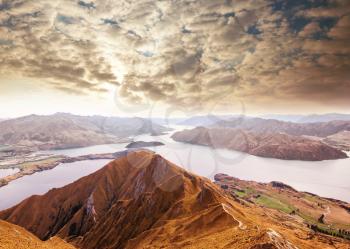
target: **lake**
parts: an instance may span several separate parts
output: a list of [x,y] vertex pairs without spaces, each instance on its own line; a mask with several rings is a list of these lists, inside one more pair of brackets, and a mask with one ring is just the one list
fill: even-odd
[[61,164],[51,170],[43,171],[36,173],[32,175],[25,176],[9,183],[9,184],[0,188],[0,210],[8,208],[18,203],[28,197],[32,195],[38,195],[46,193],[49,189],[62,187],[82,177],[92,173],[96,171],[102,167],[110,161],[108,160],[97,160],[95,161],[82,161],[71,163]]
[[[301,191],[305,191],[317,194],[324,197],[334,198],[350,202],[350,159],[333,160],[316,162],[296,161],[290,161],[257,157],[243,153],[221,149],[213,149],[208,147],[181,143],[173,141],[169,135],[155,136],[143,135],[135,138],[135,140],[150,141],[160,141],[166,145],[155,147],[150,149],[176,164],[196,174],[213,179],[214,175],[218,173],[225,173],[244,180],[252,180],[261,182],[280,181],[293,187]],[[66,164],[62,164],[51,170],[41,172],[15,180],[7,186],[0,188],[0,210],[12,206],[27,197],[34,194],[42,194],[54,187],[61,187],[83,176],[91,173],[104,166],[109,160],[98,160],[94,161],[85,161]],[[95,153],[104,153],[124,150],[127,144],[121,144],[101,145],[75,149],[49,151],[49,153],[56,154],[63,154],[69,156],[76,156]]]

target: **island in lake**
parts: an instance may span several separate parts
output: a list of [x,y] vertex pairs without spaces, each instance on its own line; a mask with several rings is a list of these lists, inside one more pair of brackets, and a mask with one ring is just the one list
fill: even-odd
[[128,148],[139,148],[148,147],[163,146],[164,144],[164,143],[156,141],[147,142],[143,141],[135,141],[130,143],[125,147]]

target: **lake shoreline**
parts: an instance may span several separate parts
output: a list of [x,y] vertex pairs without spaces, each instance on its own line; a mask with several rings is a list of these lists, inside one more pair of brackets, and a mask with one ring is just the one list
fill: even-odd
[[[48,162],[38,163],[30,167],[19,168],[19,172],[0,178],[0,188],[7,185],[11,182],[25,176],[34,174],[35,173],[53,169],[54,168],[61,164],[76,162],[81,161],[85,161],[89,160],[89,161],[105,159],[109,160],[113,160],[125,154],[125,151],[121,151],[119,152],[111,153],[95,154],[91,154],[73,157],[63,156],[56,157],[52,156],[47,158],[54,159]],[[13,165],[9,165],[8,168],[17,168]],[[2,169],[7,169],[6,167]]]

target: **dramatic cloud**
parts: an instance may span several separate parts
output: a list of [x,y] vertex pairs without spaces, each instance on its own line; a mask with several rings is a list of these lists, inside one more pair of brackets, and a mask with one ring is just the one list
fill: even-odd
[[[0,75],[20,75],[42,80],[50,87],[74,94],[102,93],[111,89],[108,85],[118,88],[119,97],[130,103],[139,104],[154,101],[193,110],[206,111],[224,101],[239,100],[251,106],[263,106],[267,108],[272,104],[307,103],[331,104],[345,107],[350,105],[350,5],[348,0],[297,0],[190,0],[168,1],[142,0],[138,1],[112,0],[81,1],[61,0],[55,1],[35,0],[1,0],[0,5]],[[223,104],[222,109],[228,108]]]

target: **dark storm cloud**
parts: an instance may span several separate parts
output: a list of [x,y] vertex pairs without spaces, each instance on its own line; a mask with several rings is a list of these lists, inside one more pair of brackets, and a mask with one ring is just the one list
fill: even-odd
[[278,103],[291,101],[323,103],[335,101],[349,104],[349,99],[345,93],[349,92],[350,50],[350,2],[346,0],[244,0],[156,1],[152,0],[128,1],[103,0],[99,1],[47,1],[43,0],[31,1],[17,0],[13,1],[2,1],[0,5],[0,74],[13,73],[44,80],[50,86],[66,92],[79,93],[106,91],[105,84],[120,85],[120,96],[130,102],[141,103],[151,100],[178,106],[204,110],[215,104],[228,94],[233,99],[242,99],[249,103],[265,103],[269,99]]

